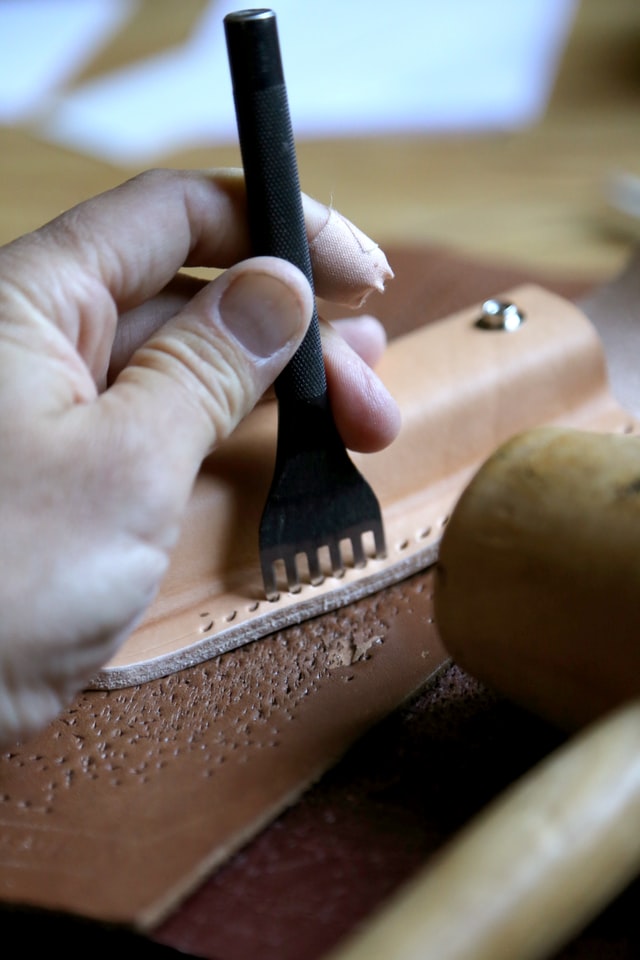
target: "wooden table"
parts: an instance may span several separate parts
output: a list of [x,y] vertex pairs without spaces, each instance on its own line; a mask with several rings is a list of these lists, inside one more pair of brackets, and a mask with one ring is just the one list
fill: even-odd
[[[303,189],[333,204],[383,244],[397,241],[440,244],[491,259],[508,259],[528,265],[605,277],[616,271],[628,254],[630,235],[613,228],[604,208],[603,181],[614,168],[640,173],[640,7],[632,0],[583,0],[546,116],[530,129],[503,135],[431,137],[396,137],[299,143],[299,159]],[[121,168],[44,143],[26,129],[0,127],[0,242],[33,228],[79,200],[114,185],[137,170]],[[205,0],[145,0],[129,27],[105,49],[84,76],[94,75],[178,41],[188,33]],[[211,147],[159,158],[158,164],[173,166],[238,165],[240,153],[234,148]],[[482,70],[480,50],[477,64],[468,68]]]

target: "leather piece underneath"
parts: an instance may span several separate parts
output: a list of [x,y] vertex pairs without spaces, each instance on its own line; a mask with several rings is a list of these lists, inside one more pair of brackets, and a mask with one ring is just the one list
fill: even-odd
[[3,824],[0,863],[0,899],[42,906],[144,929],[156,924],[209,873],[329,769],[359,736],[420,688],[446,661],[433,624],[431,572],[426,572],[402,588],[397,586],[342,610],[275,634],[204,664],[125,690],[86,692],[41,735],[0,758],[0,815]]
[[[202,957],[235,960],[249,956],[312,959],[368,912],[467,817],[556,743],[548,729],[505,704],[486,709],[485,691],[447,663],[432,626],[428,570],[344,609],[320,617],[173,676],[123,690],[87,691],[39,737],[0,757],[0,814],[3,823],[0,857],[0,894],[5,902],[62,908],[84,917],[119,918],[128,925],[148,928],[150,937]],[[381,316],[391,333],[405,331],[524,281],[534,280],[573,298],[588,289],[588,281],[532,276],[529,271],[471,262],[438,250],[388,251],[397,278],[383,298],[373,297],[366,309]],[[632,946],[623,916],[616,937],[610,923],[577,944],[570,956],[609,958]],[[338,721],[338,739],[315,728],[330,713],[308,708],[321,685],[349,691],[342,704],[357,710]],[[266,830],[259,831],[370,728],[363,753],[353,755]],[[272,727],[296,734],[269,746],[254,734],[261,723],[260,704],[265,702]],[[306,665],[312,649],[320,652],[323,680],[300,684],[300,656]],[[233,834],[224,818],[252,801],[260,813]],[[259,807],[277,772],[290,783],[276,804]],[[400,696],[388,695],[388,674],[400,666],[408,680]],[[376,676],[358,698],[349,675],[358,668]],[[295,882],[300,875],[300,836],[310,845],[305,884]],[[340,664],[340,656],[367,647],[371,657]],[[94,942],[83,924],[68,945]],[[219,758],[215,774],[224,771],[224,792],[209,774],[213,757]],[[426,690],[407,708],[393,709],[426,684]],[[247,675],[246,696],[237,701],[239,676]],[[377,815],[366,817],[367,790],[375,802]],[[387,869],[385,860],[401,846],[403,855]],[[229,864],[206,878],[215,862]],[[391,711],[393,716],[380,728],[375,722]],[[390,823],[396,824],[392,839],[384,834]],[[384,634],[384,643],[372,643],[372,637]],[[238,729],[244,729],[244,740],[236,744]]]

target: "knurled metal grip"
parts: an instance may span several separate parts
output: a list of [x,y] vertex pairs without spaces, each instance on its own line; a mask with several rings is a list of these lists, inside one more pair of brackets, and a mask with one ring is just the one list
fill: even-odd
[[[302,204],[294,139],[281,59],[276,19],[272,10],[249,10],[228,14],[224,22],[240,145],[246,185],[250,236],[253,255],[276,256],[291,262],[305,274],[313,290],[313,277]],[[280,399],[312,401],[326,394],[326,381],[316,306],[306,336],[292,359],[276,381],[276,393]]]

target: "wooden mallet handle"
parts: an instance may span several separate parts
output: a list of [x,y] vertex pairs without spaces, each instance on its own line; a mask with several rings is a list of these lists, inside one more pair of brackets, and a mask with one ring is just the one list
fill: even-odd
[[527,774],[481,813],[378,914],[335,953],[329,960],[539,960],[552,954],[588,923],[640,870],[640,701],[629,704],[572,738],[565,745]]

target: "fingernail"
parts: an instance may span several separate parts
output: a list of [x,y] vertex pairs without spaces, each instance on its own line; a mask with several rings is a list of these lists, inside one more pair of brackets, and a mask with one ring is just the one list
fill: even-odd
[[266,358],[276,353],[296,335],[305,324],[304,302],[289,285],[269,274],[253,272],[246,272],[233,279],[222,295],[219,306],[220,315],[226,328],[244,348],[258,358]]

